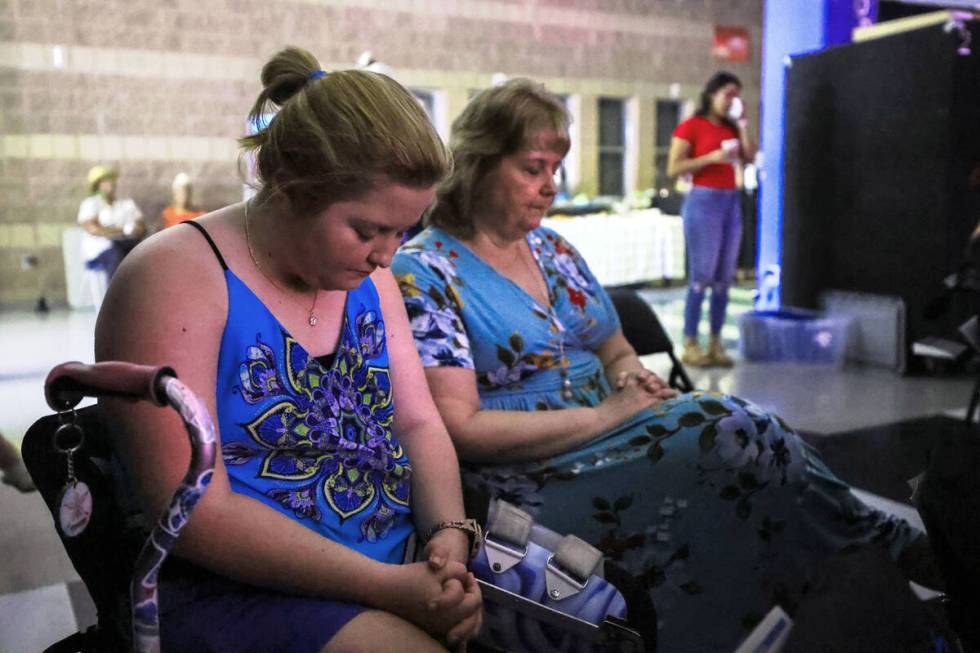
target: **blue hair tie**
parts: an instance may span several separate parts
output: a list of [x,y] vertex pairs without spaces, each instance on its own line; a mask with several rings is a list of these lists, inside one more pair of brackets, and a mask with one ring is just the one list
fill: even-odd
[[319,79],[325,77],[327,74],[327,72],[321,69],[320,70],[316,70],[308,74],[308,79],[310,81]]

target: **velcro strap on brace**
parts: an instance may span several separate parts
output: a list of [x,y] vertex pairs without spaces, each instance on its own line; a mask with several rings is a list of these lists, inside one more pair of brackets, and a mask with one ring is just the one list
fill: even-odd
[[599,550],[575,535],[566,535],[554,552],[553,561],[561,569],[582,582],[584,582],[595,573],[596,569],[602,562],[602,554]]
[[533,520],[529,514],[502,500],[497,500],[490,507],[487,522],[487,535],[497,541],[519,549],[524,549],[530,537]]

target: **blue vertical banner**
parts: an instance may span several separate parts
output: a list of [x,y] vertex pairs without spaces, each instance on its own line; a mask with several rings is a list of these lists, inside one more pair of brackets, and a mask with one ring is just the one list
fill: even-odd
[[758,230],[758,260],[757,277],[759,285],[758,308],[778,308],[780,304],[779,291],[781,267],[782,232],[782,202],[786,67],[791,64],[791,56],[823,49],[828,46],[850,42],[853,28],[873,24],[877,16],[878,0],[766,0],[764,10],[761,131],[762,164],[760,170],[760,192]]

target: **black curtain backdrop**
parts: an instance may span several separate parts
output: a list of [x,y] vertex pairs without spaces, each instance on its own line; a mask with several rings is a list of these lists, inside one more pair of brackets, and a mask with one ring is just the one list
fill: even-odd
[[970,187],[971,170],[980,162],[980,31],[972,25],[974,51],[969,57],[956,54],[961,39],[940,25],[862,43],[851,44],[796,58],[787,70],[783,228],[782,301],[788,306],[815,307],[821,290],[838,289],[899,296],[907,303],[908,343],[924,335],[946,335],[963,315],[946,315],[942,324],[923,319],[922,307],[942,292],[942,280],[963,262],[967,239],[980,218],[980,190]]

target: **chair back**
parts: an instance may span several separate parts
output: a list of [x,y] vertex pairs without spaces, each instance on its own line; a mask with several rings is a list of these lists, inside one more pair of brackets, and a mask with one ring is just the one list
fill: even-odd
[[606,290],[615,307],[620,319],[624,335],[640,356],[673,351],[673,344],[655,313],[646,301],[634,290],[628,288],[619,287]]
[[668,382],[672,387],[682,392],[691,392],[694,386],[682,364],[675,356],[673,343],[650,305],[633,289],[622,287],[606,288],[606,290],[619,316],[624,336],[639,356],[664,353],[670,357],[672,364]]

